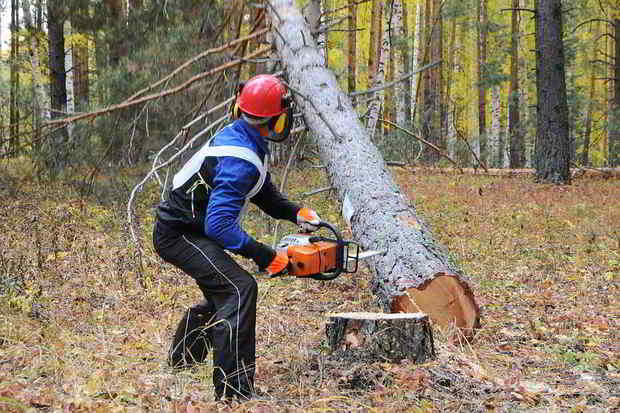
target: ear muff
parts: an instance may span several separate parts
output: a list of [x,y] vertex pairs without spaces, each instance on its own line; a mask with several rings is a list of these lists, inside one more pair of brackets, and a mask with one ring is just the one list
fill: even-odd
[[273,132],[273,136],[266,139],[276,142],[281,142],[287,139],[289,135],[293,125],[293,108],[289,105],[284,112],[279,115],[274,117],[270,120],[268,124],[269,130]]

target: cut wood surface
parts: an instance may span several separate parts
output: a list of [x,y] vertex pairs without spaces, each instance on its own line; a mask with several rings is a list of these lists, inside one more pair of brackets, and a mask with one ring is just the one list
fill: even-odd
[[432,331],[428,316],[422,313],[394,314],[361,312],[359,313],[341,313],[329,314],[329,320],[326,326],[326,333],[332,353],[345,360],[365,361],[369,362],[380,361],[399,362],[406,359],[416,363],[423,363],[435,357],[435,352]]
[[345,218],[350,225],[354,237],[365,250],[387,250],[386,254],[371,258],[368,262],[374,272],[373,289],[385,311],[425,312],[434,321],[444,326],[455,325],[466,335],[471,335],[479,323],[479,310],[466,275],[451,262],[434,239],[427,226],[395,182],[390,171],[355,111],[348,96],[341,90],[333,73],[324,67],[321,55],[303,18],[291,0],[273,0],[269,9],[274,31],[274,42],[287,74],[289,86],[319,149],[319,154],[337,195],[346,207]]

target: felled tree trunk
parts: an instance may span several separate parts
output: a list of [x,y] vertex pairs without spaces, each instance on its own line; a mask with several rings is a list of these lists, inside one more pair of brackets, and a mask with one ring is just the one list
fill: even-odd
[[373,258],[369,263],[375,272],[373,289],[386,312],[425,312],[436,323],[443,326],[455,325],[468,337],[479,324],[479,309],[466,277],[448,258],[433,238],[427,226],[417,214],[415,208],[397,186],[384,161],[355,112],[347,95],[342,92],[333,73],[322,66],[322,59],[303,18],[291,0],[272,0],[269,11],[275,33],[274,42],[287,73],[289,85],[319,148],[321,158],[327,169],[331,183],[343,203],[343,212],[352,230],[354,237],[364,249],[385,249],[388,253]]
[[404,359],[417,363],[423,363],[435,357],[435,352],[432,332],[427,315],[422,313],[396,314],[374,313],[338,313],[329,315],[329,321],[326,327],[326,332],[330,349],[333,353],[344,359],[354,360],[399,362]]

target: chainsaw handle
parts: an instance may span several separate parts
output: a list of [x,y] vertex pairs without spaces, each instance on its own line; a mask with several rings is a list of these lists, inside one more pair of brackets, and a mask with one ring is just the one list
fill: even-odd
[[328,273],[324,273],[316,274],[309,277],[316,280],[327,281],[332,280],[338,277],[341,273],[343,269],[343,258],[342,249],[344,244],[340,232],[336,228],[336,227],[329,223],[324,221],[320,221],[317,227],[322,228],[326,228],[332,232],[336,239],[338,245],[337,260],[337,265],[336,269],[332,272]]

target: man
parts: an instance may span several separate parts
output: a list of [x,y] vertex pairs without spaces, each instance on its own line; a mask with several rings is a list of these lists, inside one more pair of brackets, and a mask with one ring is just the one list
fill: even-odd
[[156,252],[166,261],[181,269],[195,280],[204,295],[204,301],[188,310],[178,325],[170,352],[169,363],[174,367],[184,367],[203,360],[210,346],[214,347],[214,365],[213,380],[217,399],[250,398],[254,395],[253,382],[255,363],[255,330],[257,285],[255,279],[234,260],[226,251],[251,259],[270,275],[277,275],[286,269],[289,257],[276,253],[272,248],[253,239],[239,226],[249,200],[272,217],[292,221],[308,231],[316,230],[320,220],[316,212],[308,208],[301,208],[284,197],[273,184],[267,171],[268,140],[274,140],[278,133],[286,138],[292,122],[285,86],[276,77],[269,75],[258,75],[242,85],[235,107],[236,120],[222,130],[187,161],[175,175],[166,200],[158,205],[153,238]]

